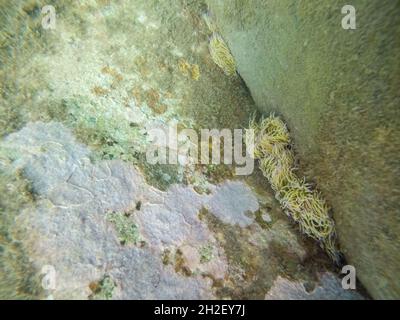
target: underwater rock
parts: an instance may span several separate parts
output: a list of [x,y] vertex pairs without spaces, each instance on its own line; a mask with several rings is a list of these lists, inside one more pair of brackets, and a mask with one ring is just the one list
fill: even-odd
[[[24,210],[18,217],[18,226],[27,231],[23,241],[31,260],[39,271],[45,265],[53,266],[56,272],[56,289],[50,294],[57,299],[84,299],[91,295],[89,284],[98,281],[107,273],[115,282],[116,286],[112,298],[129,299],[181,299],[188,298],[197,299],[214,297],[207,281],[200,276],[188,278],[178,274],[170,267],[164,267],[161,258],[161,249],[157,245],[178,245],[189,242],[198,247],[214,239],[206,227],[195,217],[201,201],[196,208],[193,202],[194,191],[162,193],[146,184],[141,174],[133,167],[121,161],[102,161],[92,164],[88,157],[90,151],[84,146],[76,142],[70,131],[58,123],[37,123],[29,124],[20,131],[7,137],[2,144],[23,152],[21,157],[12,163],[14,170],[21,168],[32,182],[34,191],[39,197],[36,207]],[[144,242],[141,246],[134,243],[121,244],[113,224],[106,218],[109,211],[125,212],[138,226]],[[191,207],[191,211],[185,211],[186,218],[181,210]],[[174,206],[175,202],[180,202],[182,206]],[[155,223],[158,218],[162,225]]]
[[[240,78],[236,76],[236,65],[228,47],[213,22],[201,23],[200,18],[206,6],[200,1],[160,1],[156,6],[150,1],[134,1],[119,3],[58,6],[56,12],[65,18],[58,20],[56,33],[42,32],[40,24],[29,16],[17,14],[24,5],[23,1],[17,1],[11,5],[3,5],[0,11],[4,21],[6,40],[0,51],[2,57],[1,72],[5,77],[1,87],[3,95],[0,148],[5,147],[5,158],[1,157],[0,166],[9,177],[26,180],[27,208],[22,211],[23,203],[13,204],[15,194],[22,193],[20,188],[4,194],[14,206],[9,211],[12,229],[23,241],[18,243],[24,250],[17,256],[12,249],[5,256],[6,266],[17,265],[16,271],[26,279],[28,264],[39,285],[44,276],[40,271],[55,268],[55,289],[47,288],[45,294],[50,298],[81,299],[189,299],[214,298],[261,299],[278,275],[292,279],[313,279],[316,271],[322,268],[332,269],[330,262],[316,245],[304,241],[279,208],[268,188],[261,189],[253,178],[223,181],[232,175],[229,168],[214,166],[192,169],[198,176],[186,186],[182,183],[192,172],[180,167],[145,166],[142,156],[148,142],[146,128],[153,124],[158,126],[177,120],[180,128],[243,128],[254,111],[254,103]],[[262,223],[260,214],[267,208],[273,222]],[[270,199],[268,207],[257,210],[259,197]],[[8,179],[1,179],[3,191],[16,186]],[[214,62],[209,50],[211,32],[213,36]],[[219,61],[220,67],[233,76],[227,77],[214,64]],[[15,155],[8,153],[9,148],[16,149]],[[180,59],[188,59],[186,63],[179,66]],[[0,295],[11,297],[8,293],[1,290]],[[39,298],[35,290],[28,295]],[[15,287],[20,290],[20,283],[15,282]],[[21,90],[14,90],[16,83]]]
[[[198,194],[192,187],[183,185],[172,185],[165,191],[161,191],[147,184],[139,171],[130,164],[117,160],[100,160],[93,163],[89,160],[90,150],[76,141],[70,130],[59,123],[29,123],[19,131],[9,135],[1,142],[0,147],[14,149],[13,160],[2,169],[12,172],[22,170],[32,183],[33,192],[37,195],[37,201],[18,215],[16,219],[24,248],[36,271],[50,265],[55,270],[56,287],[45,292],[47,296],[56,299],[211,299],[218,297],[218,289],[229,279],[236,279],[237,270],[243,270],[235,262],[237,252],[250,253],[255,260],[270,259],[270,270],[280,270],[279,264],[294,265],[306,259],[308,252],[286,220],[277,221],[266,231],[258,225],[250,213],[259,210],[258,199],[246,183],[239,181],[226,181],[217,186],[211,185],[211,194]],[[225,242],[238,238],[242,237],[228,255]],[[278,275],[273,271],[263,276],[271,281]],[[219,222],[213,225],[208,221],[211,217]],[[259,292],[263,295],[265,291],[260,283]],[[304,277],[308,277],[308,270],[304,269]],[[234,285],[228,280],[228,287]],[[280,256],[285,252],[285,258]]]
[[259,205],[257,199],[254,195],[249,187],[240,182],[230,181],[217,187],[206,206],[213,214],[226,223],[233,224],[237,224],[242,227],[250,225],[254,220],[245,214],[249,213],[253,213],[259,209]]
[[359,2],[356,7],[362,21],[355,30],[344,30],[341,26],[343,4],[339,1],[289,1],[236,1],[234,5],[229,0],[207,0],[210,10],[218,24],[218,30],[229,45],[239,73],[248,87],[259,109],[266,114],[274,112],[284,119],[293,138],[300,161],[299,173],[314,181],[332,208],[340,247],[348,263],[355,266],[358,277],[374,299],[400,298],[400,253],[399,192],[400,180],[398,157],[400,150],[400,119],[398,115],[398,89],[400,85],[399,61],[400,57],[400,17],[398,13],[398,3],[388,0],[377,2]]
[[319,282],[314,289],[308,291],[303,283],[298,281],[292,281],[279,276],[274,283],[273,287],[270,290],[265,297],[266,300],[365,300],[360,294],[355,291],[349,290],[344,290],[341,285],[339,278],[331,273],[323,273],[320,277]]
[[[200,298],[212,298],[213,294],[208,280],[201,277],[204,273],[216,279],[223,279],[227,269],[227,261],[221,248],[206,224],[198,218],[199,211],[205,206],[224,222],[244,226],[251,224],[253,220],[245,215],[258,209],[258,202],[248,186],[241,182],[228,181],[218,186],[214,186],[211,195],[200,195],[188,186],[173,185],[165,193],[146,184],[140,172],[130,165],[118,160],[104,160],[93,163],[89,159],[90,151],[87,147],[77,142],[71,132],[60,123],[53,122],[47,123],[30,123],[18,132],[9,135],[2,143],[2,147],[13,148],[20,155],[11,164],[12,170],[23,170],[26,176],[32,183],[33,190],[39,197],[36,207],[24,210],[18,217],[18,223],[23,230],[31,230],[23,240],[32,261],[38,269],[48,264],[55,268],[57,276],[57,288],[51,293],[53,298],[85,298],[91,295],[89,283],[98,282],[105,273],[115,281],[114,298],[161,298],[165,299]],[[181,251],[183,267],[187,268],[194,277],[186,278],[176,273],[177,266],[163,266],[161,258],[163,252],[170,248]],[[114,216],[123,215],[118,221],[109,218]],[[126,238],[134,241],[120,241]],[[126,227],[120,225],[126,221]],[[126,234],[132,231],[136,234]],[[132,273],[133,265],[136,271]]]

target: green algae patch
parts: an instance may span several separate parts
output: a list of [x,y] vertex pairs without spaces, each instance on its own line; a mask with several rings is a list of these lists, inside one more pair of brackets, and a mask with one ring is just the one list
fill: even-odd
[[130,244],[139,245],[143,244],[143,240],[140,234],[139,226],[131,220],[131,218],[124,213],[113,212],[109,212],[106,216],[107,221],[111,222],[114,226],[117,232],[118,238],[122,245],[128,245]]
[[63,112],[68,116],[65,120],[73,129],[79,139],[89,145],[93,146],[100,158],[105,159],[120,159],[126,161],[136,163],[140,152],[143,152],[146,141],[145,137],[141,134],[139,128],[126,119],[125,110],[120,107],[110,111],[110,107],[96,102],[84,97],[78,97],[74,99],[63,99]]
[[200,257],[200,263],[206,263],[211,261],[214,256],[213,251],[213,245],[211,244],[206,244],[198,249]]
[[156,187],[161,190],[166,191],[170,185],[182,183],[186,181],[185,176],[185,169],[182,165],[168,164],[150,164],[145,160],[143,155],[139,158],[143,160],[138,163],[139,168],[141,168],[144,175],[147,183],[151,185]]
[[127,109],[122,107],[116,109],[111,111],[108,106],[97,102],[87,97],[74,97],[76,98],[63,99],[61,106],[55,106],[52,110],[53,117],[65,123],[70,127],[72,127],[78,139],[91,147],[93,151],[91,156],[93,161],[102,160],[110,160],[119,159],[137,165],[142,171],[148,183],[162,190],[166,190],[171,184],[180,183],[184,180],[184,168],[178,165],[160,164],[153,165],[148,163],[145,156],[146,147],[149,143],[142,127],[136,123],[128,120],[125,113]]

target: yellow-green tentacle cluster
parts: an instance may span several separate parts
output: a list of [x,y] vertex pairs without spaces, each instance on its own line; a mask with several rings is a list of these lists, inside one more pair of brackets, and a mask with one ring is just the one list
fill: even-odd
[[223,71],[226,75],[231,76],[236,73],[236,63],[227,45],[222,37],[218,32],[218,28],[210,12],[206,11],[202,16],[205,23],[211,35],[209,42],[209,51],[214,63],[218,65]]
[[284,122],[273,114],[257,123],[253,118],[250,123],[250,128],[254,130],[255,138],[254,157],[259,160],[261,170],[270,183],[272,188],[275,192],[277,198],[286,214],[298,223],[302,232],[320,242],[323,247],[332,258],[337,261],[339,258],[339,254],[335,244],[335,229],[334,222],[329,215],[329,209],[326,203],[319,193],[311,188],[303,179],[298,178],[294,172],[295,166],[295,161],[293,152],[290,147],[290,136],[287,128]]
[[236,71],[236,64],[234,59],[228,47],[222,37],[218,33],[214,32],[210,39],[209,46],[210,53],[213,60],[224,72],[228,76],[234,75]]

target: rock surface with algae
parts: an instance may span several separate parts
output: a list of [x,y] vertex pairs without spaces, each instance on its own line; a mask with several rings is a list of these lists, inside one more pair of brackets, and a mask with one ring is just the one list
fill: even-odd
[[286,0],[274,1],[208,0],[209,7],[220,33],[226,41],[236,62],[238,72],[248,86],[259,109],[266,114],[273,112],[281,116],[287,124],[299,155],[302,173],[315,180],[333,210],[339,242],[348,263],[356,267],[358,277],[374,298],[400,298],[400,230],[399,209],[400,189],[398,155],[400,151],[399,87],[400,83],[400,2],[391,0],[377,1],[354,0],[350,3],[356,10],[356,30],[346,30],[342,28],[342,1],[296,1]]
[[[40,298],[69,299],[181,299],[186,298],[263,299],[279,277],[324,288],[318,272],[332,272],[337,279],[339,271],[317,245],[304,238],[285,216],[259,171],[248,177],[232,177],[232,168],[221,166],[150,165],[143,154],[148,146],[148,129],[175,123],[180,128],[241,128],[247,125],[256,106],[240,76],[227,77],[213,59],[209,49],[210,32],[220,32],[214,23],[203,18],[208,6],[202,1],[160,1],[156,0],[108,1],[53,1],[57,16],[56,29],[43,29],[41,8],[49,3],[44,0],[0,2],[0,113],[0,192],[0,297],[24,299]],[[46,270],[54,270],[55,283],[43,281]],[[336,286],[337,296],[345,298],[349,293]],[[226,48],[230,47],[230,40],[224,36]]]
[[[12,148],[17,155],[3,168],[9,172],[22,171],[30,182],[38,200],[17,214],[15,229],[22,235],[21,242],[29,257],[34,269],[40,270],[45,266],[53,266],[55,273],[57,286],[44,292],[48,297],[59,299],[203,299],[234,296],[235,283],[241,283],[241,273],[246,271],[246,265],[237,264],[236,259],[242,259],[242,254],[249,254],[258,260],[269,250],[271,255],[285,260],[289,265],[305,259],[306,250],[286,223],[276,223],[267,234],[255,223],[254,214],[259,209],[258,198],[244,182],[225,182],[218,186],[213,186],[211,194],[198,194],[189,186],[174,185],[164,192],[148,185],[139,171],[134,167],[119,160],[102,160],[93,164],[90,160],[90,149],[76,141],[70,130],[56,122],[45,123],[37,122],[29,124],[21,130],[8,136],[1,144],[1,148]],[[259,297],[267,292],[277,274],[277,270],[270,270],[261,282],[256,280]],[[249,234],[244,236],[241,247],[231,247],[239,252],[239,256],[226,251],[225,243],[231,235],[237,238],[244,232]],[[134,224],[139,235],[132,241],[121,241],[120,229],[129,228]],[[291,253],[282,258],[282,252],[275,252],[271,249],[279,243]],[[115,219],[109,219],[110,212],[123,214],[124,218],[115,226]],[[221,219],[217,234],[209,219]],[[299,273],[299,279],[312,280],[306,269]],[[336,287],[336,295],[345,298],[346,294]],[[237,204],[239,192],[244,200]],[[271,261],[270,268],[277,263]]]

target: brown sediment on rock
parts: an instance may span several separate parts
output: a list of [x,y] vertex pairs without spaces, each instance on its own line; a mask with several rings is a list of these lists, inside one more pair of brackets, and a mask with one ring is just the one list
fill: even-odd
[[167,106],[160,101],[161,97],[159,92],[155,89],[151,89],[144,92],[145,98],[145,102],[146,100],[147,104],[152,111],[157,114],[162,114],[166,112],[167,110]]
[[101,71],[103,74],[107,74],[111,76],[112,76],[113,80],[111,87],[114,88],[123,80],[123,76],[113,68],[112,68],[109,66],[104,66]]
[[200,77],[200,67],[196,64],[191,64],[187,61],[185,59],[181,58],[178,62],[178,67],[182,75],[189,77],[193,80],[197,81]]
[[110,93],[110,91],[109,90],[99,86],[94,86],[96,87],[92,88],[92,92],[97,96],[104,96]]

